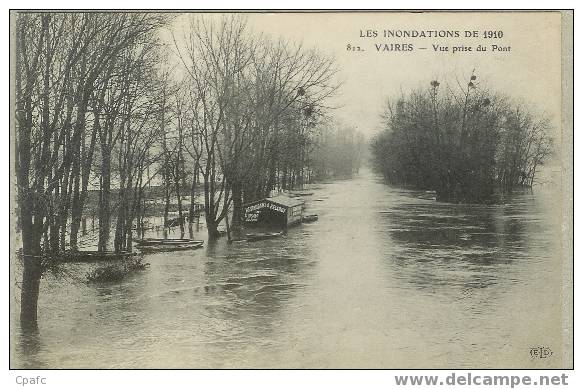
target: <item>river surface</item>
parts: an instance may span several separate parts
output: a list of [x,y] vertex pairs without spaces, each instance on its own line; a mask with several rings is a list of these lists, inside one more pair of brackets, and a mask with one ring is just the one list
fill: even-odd
[[[12,367],[21,368],[443,368],[512,367],[531,368],[562,367],[561,259],[559,199],[552,186],[508,198],[505,204],[468,206],[437,203],[432,193],[391,188],[367,170],[352,179],[321,184],[310,189],[306,213],[318,213],[319,221],[291,229],[285,237],[259,242],[226,244],[225,239],[199,250],[146,255],[150,268],[132,275],[123,282],[97,285],[84,283],[85,273],[94,265],[70,263],[61,279],[49,274],[42,281],[39,305],[39,336],[25,341],[13,321]],[[531,347],[548,347],[554,354],[547,358],[532,358]],[[19,295],[15,293],[13,304],[17,312]]]

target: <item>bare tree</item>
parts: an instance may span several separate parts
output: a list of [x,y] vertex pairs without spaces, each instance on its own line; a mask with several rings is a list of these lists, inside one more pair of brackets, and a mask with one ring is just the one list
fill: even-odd
[[[72,249],[77,249],[77,235],[87,189],[94,148],[100,129],[99,112],[103,107],[99,86],[106,85],[107,74],[120,52],[138,38],[160,26],[165,19],[162,15],[98,13],[20,13],[16,17],[16,165],[20,219],[22,230],[24,268],[21,299],[21,323],[23,328],[33,329],[37,328],[37,305],[43,256],[50,250],[56,251],[64,250],[68,218],[72,219],[70,243]],[[93,125],[87,133],[87,114],[95,100]],[[41,242],[43,235],[46,246]]]
[[[340,86],[333,80],[336,72],[333,61],[299,45],[293,45],[283,41],[273,42],[248,30],[244,18],[232,16],[215,21],[204,18],[191,18],[189,31],[179,39],[175,37],[175,45],[188,76],[184,87],[191,88],[192,133],[198,150],[193,156],[204,180],[205,194],[205,210],[210,236],[216,236],[216,225],[227,216],[232,200],[233,204],[233,222],[237,224],[241,216],[242,202],[265,195],[277,185],[279,160],[283,153],[290,154],[290,148],[298,151],[292,156],[298,160],[297,168],[299,183],[303,183],[303,179],[310,133],[314,120],[325,108],[325,102]],[[280,139],[293,132],[297,132],[296,141],[284,144]]]

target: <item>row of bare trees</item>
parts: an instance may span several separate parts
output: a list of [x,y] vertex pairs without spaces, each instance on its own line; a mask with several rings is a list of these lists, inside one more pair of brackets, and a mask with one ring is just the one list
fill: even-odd
[[[232,224],[236,228],[241,218],[242,204],[267,195],[274,188],[292,189],[279,181],[289,182],[288,177],[292,174],[299,178],[294,185],[303,186],[308,145],[326,109],[326,101],[336,90],[334,62],[312,50],[307,50],[300,45],[281,40],[273,41],[254,33],[248,28],[245,18],[236,15],[214,20],[193,16],[187,21],[188,27],[180,34],[174,34],[174,45],[185,74],[181,86],[186,91],[179,95],[184,99],[177,117],[183,137],[191,139],[188,148],[194,171],[199,171],[204,188],[204,209],[209,238],[218,236],[218,226],[228,215],[232,203]],[[227,222],[228,233],[231,225]]]
[[[112,162],[116,158],[120,167],[119,188],[120,202],[129,206],[119,207],[115,237],[116,249],[127,245],[130,220],[136,204],[126,190],[138,186],[148,157],[147,151],[154,138],[151,123],[155,104],[147,93],[153,80],[157,49],[155,31],[166,22],[164,15],[137,13],[18,13],[15,19],[15,84],[16,166],[19,220],[22,236],[23,275],[21,301],[21,322],[24,327],[36,328],[37,302],[44,254],[62,252],[68,244],[75,251],[78,247],[78,233],[91,179],[98,173],[100,180],[100,247],[105,248],[110,234],[110,218]],[[96,170],[94,164],[98,153],[101,164]]]
[[304,184],[309,171],[310,149],[318,135],[318,128],[324,120],[328,99],[336,90],[334,61],[296,43],[269,39],[252,31],[241,16],[192,16],[172,33],[173,42],[160,41],[160,29],[171,26],[175,16],[156,13],[30,13],[15,15],[15,125],[18,222],[22,239],[23,273],[21,291],[21,324],[24,329],[37,329],[37,305],[41,275],[46,262],[67,250],[80,250],[80,228],[92,190],[97,189],[98,251],[131,251],[133,235],[143,222],[147,191],[152,184],[163,188],[165,225],[168,220],[172,196],[176,196],[181,229],[184,222],[184,187],[190,187],[189,221],[193,220],[197,191],[204,197],[204,210],[209,239],[217,239],[219,223],[238,229],[243,203],[268,195],[272,189],[291,189]]

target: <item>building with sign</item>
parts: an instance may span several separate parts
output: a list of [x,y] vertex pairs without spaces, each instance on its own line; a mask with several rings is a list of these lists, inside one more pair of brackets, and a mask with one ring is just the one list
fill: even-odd
[[293,198],[283,195],[279,195],[274,197],[258,200],[244,205],[244,223],[249,226],[286,228],[291,225],[301,222],[304,204],[303,200]]

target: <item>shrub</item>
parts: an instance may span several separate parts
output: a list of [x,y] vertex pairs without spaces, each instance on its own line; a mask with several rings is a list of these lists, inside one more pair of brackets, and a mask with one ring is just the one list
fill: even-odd
[[96,268],[86,274],[88,282],[98,283],[103,282],[117,282],[122,280],[133,271],[145,270],[149,267],[149,263],[143,263],[142,261],[143,257],[139,256],[135,256],[118,264],[112,264]]

